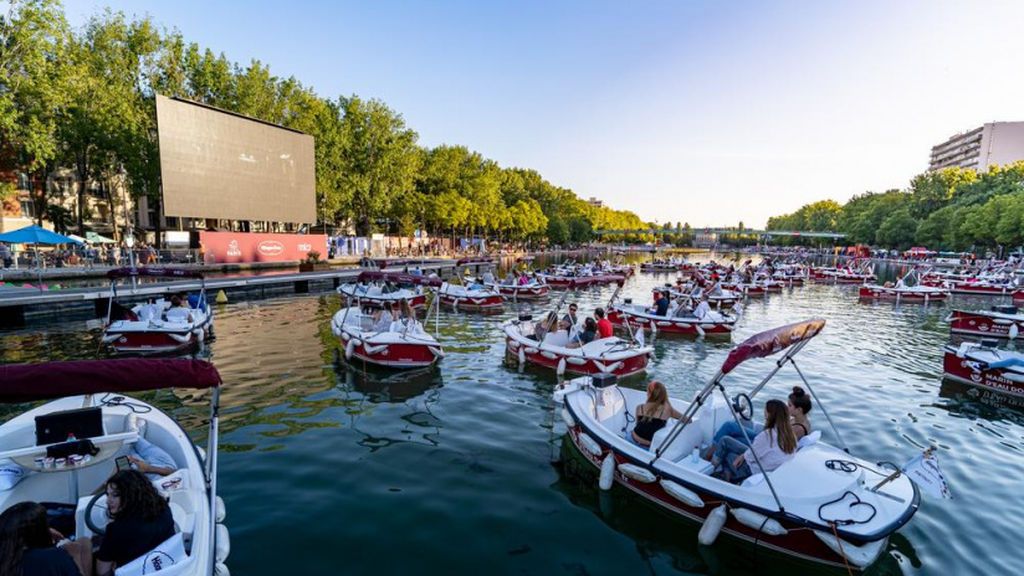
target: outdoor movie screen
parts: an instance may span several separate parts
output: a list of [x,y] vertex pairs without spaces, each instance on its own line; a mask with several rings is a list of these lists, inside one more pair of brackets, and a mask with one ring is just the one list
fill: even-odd
[[314,139],[309,135],[195,103],[157,95],[156,102],[164,208],[166,216],[300,223],[316,223],[315,190]]

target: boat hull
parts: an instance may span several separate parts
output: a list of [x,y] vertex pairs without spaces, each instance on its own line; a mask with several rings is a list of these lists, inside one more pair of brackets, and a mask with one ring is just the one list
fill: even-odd
[[877,300],[898,301],[908,303],[924,303],[947,300],[949,293],[945,291],[930,293],[907,292],[880,286],[861,286],[859,292],[859,298],[866,300]]
[[1002,393],[1024,398],[1024,382],[1018,382],[1013,379],[1007,378],[1008,371],[1000,368],[986,369],[978,369],[972,366],[972,361],[968,358],[960,358],[954,349],[947,348],[944,355],[943,366],[944,374],[946,378],[974,386],[991,389]]
[[525,286],[523,287],[517,286],[497,285],[498,292],[507,299],[522,300],[528,300],[541,299],[548,296],[551,288],[545,285],[537,286]]
[[690,321],[684,318],[648,318],[630,313],[621,309],[613,308],[608,311],[608,319],[613,325],[621,327],[625,326],[627,322],[635,327],[651,328],[653,324],[658,333],[692,336],[699,336],[698,326],[707,335],[731,335],[734,322],[710,322]]
[[486,312],[497,312],[503,310],[504,304],[504,298],[499,294],[477,297],[468,296],[464,297],[456,297],[450,294],[440,293],[440,304],[460,310]]
[[1004,318],[982,312],[974,312],[955,310],[949,317],[951,333],[1006,339],[1011,338],[1011,327],[1016,325],[1019,332],[1024,328],[1024,323],[1012,319]]
[[116,354],[141,356],[148,355],[168,355],[184,353],[196,348],[211,337],[211,321],[209,318],[202,323],[186,330],[150,330],[114,332],[105,332],[104,339]]
[[524,360],[528,363],[558,372],[559,365],[564,363],[564,372],[579,375],[592,375],[610,373],[622,378],[645,371],[649,360],[648,354],[642,352],[630,357],[613,361],[602,362],[601,360],[564,355],[527,344],[522,344],[514,338],[506,336],[506,354],[511,357],[517,357],[521,349]]

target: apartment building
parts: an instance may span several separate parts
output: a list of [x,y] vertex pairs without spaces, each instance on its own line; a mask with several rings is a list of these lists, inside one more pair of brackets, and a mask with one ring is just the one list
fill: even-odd
[[929,172],[951,167],[973,168],[981,172],[987,171],[990,165],[1001,165],[1024,159],[1024,121],[1020,122],[999,122],[987,123],[982,126],[956,135],[932,148],[929,163]]

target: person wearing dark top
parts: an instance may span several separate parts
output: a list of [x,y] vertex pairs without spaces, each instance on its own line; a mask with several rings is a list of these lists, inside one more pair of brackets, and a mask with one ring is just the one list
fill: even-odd
[[584,330],[578,334],[577,340],[570,343],[567,347],[572,348],[578,348],[596,339],[597,333],[597,324],[593,318],[587,317],[584,323]]
[[97,561],[97,576],[112,574],[117,567],[123,566],[148,552],[174,535],[174,523],[168,504],[141,472],[134,470],[124,470],[116,473],[107,481],[106,487],[108,512],[113,520],[107,525],[105,534],[99,549],[95,554]]
[[653,314],[660,316],[667,316],[669,305],[669,301],[668,297],[663,294],[656,291],[657,299],[655,300]]
[[54,541],[64,538],[48,527],[46,509],[40,504],[33,502],[22,502],[12,506],[0,514],[0,574],[14,576],[82,576],[80,571],[70,555],[64,550],[54,546]]
[[673,408],[669,400],[667,390],[663,384],[657,381],[653,381],[648,384],[647,391],[647,402],[636,407],[636,423],[632,432],[632,438],[638,445],[646,447],[650,446],[654,434],[659,430],[665,427],[669,418],[682,419],[683,415]]

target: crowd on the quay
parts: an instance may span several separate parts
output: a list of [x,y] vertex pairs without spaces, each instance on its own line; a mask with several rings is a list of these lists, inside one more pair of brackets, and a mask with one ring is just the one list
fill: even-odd
[[[38,250],[32,249],[15,251],[13,247],[0,241],[0,267],[7,269],[18,267],[32,268],[36,267],[51,268],[79,267],[87,269],[103,266],[114,267],[130,265],[133,261],[137,265],[159,264],[169,256],[158,250],[155,246],[145,243],[139,243],[130,248],[123,243],[98,244],[86,243],[78,245],[60,245],[56,247]],[[183,254],[179,257],[190,261],[189,254]],[[17,267],[14,258],[18,258]]]

